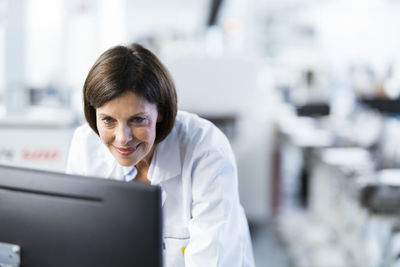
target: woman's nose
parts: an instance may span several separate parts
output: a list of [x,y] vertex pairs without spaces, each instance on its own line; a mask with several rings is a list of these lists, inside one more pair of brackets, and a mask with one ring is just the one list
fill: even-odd
[[122,125],[117,131],[116,136],[117,142],[122,145],[126,145],[128,143],[132,140],[132,133],[130,127],[129,127],[126,125]]

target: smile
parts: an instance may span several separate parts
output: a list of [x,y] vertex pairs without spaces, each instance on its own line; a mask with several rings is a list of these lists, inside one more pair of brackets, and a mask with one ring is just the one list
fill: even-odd
[[128,156],[135,152],[136,151],[140,144],[135,145],[137,146],[125,147],[114,147],[117,152],[122,156]]

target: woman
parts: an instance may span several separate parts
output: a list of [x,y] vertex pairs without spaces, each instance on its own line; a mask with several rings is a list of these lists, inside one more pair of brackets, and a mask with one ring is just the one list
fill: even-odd
[[177,112],[177,99],[174,84],[166,69],[153,53],[137,44],[130,47],[119,46],[109,49],[100,56],[91,69],[83,86],[84,112],[87,123],[76,130],[72,141],[67,166],[68,173],[101,177],[126,181],[133,180],[160,186],[162,190],[162,200],[164,219],[164,257],[165,266],[207,267],[214,266],[254,266],[250,238],[246,219],[239,201],[235,160],[227,138],[211,123],[193,114],[181,111]]

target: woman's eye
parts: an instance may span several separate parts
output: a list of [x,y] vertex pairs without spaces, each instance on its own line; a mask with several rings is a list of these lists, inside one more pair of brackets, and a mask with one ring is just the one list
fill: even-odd
[[109,117],[106,117],[102,119],[103,122],[108,125],[109,124],[113,123],[115,121],[113,119]]
[[141,123],[145,121],[145,118],[143,117],[134,117],[133,119],[132,117],[132,122],[137,123]]

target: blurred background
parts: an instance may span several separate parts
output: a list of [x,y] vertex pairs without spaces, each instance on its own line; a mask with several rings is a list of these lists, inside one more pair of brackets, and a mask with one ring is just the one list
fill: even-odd
[[400,34],[400,0],[394,0],[89,0],[0,0],[0,163],[56,171],[64,171],[71,136],[75,128],[84,122],[82,107],[81,92],[85,77],[98,56],[112,46],[139,42],[160,57],[172,74],[177,87],[179,108],[196,113],[210,120],[223,130],[230,140],[238,163],[240,196],[250,224],[257,266],[290,267],[387,267],[400,266],[400,91]]

